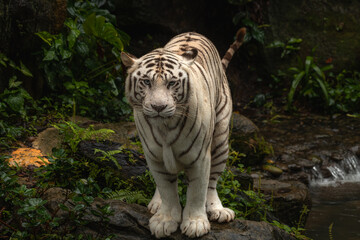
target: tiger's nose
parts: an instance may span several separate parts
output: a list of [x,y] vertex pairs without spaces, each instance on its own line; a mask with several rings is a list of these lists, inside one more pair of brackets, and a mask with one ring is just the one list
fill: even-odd
[[159,113],[167,107],[167,105],[155,105],[151,104],[152,108],[158,112],[159,112]]

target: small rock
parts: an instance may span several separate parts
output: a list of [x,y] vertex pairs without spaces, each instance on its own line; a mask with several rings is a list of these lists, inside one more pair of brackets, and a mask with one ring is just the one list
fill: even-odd
[[265,171],[269,172],[273,175],[275,176],[279,176],[283,173],[282,169],[279,168],[275,166],[269,165],[263,165],[262,168]]
[[302,167],[298,165],[293,163],[294,164],[290,164],[288,165],[288,169],[289,169],[293,172],[298,172],[302,170]]
[[309,169],[313,168],[315,165],[312,161],[302,158],[298,160],[297,159],[297,164],[302,167]]
[[41,150],[41,151],[44,155],[48,155],[48,156],[52,154],[52,149],[56,147],[57,148],[61,146],[61,137],[59,133],[59,130],[55,128],[48,128],[43,131],[39,133],[35,140],[33,141],[32,146],[37,149]]
[[235,132],[239,134],[249,134],[254,133],[259,131],[258,127],[249,119],[242,115],[236,112],[233,113],[232,124],[232,132]]

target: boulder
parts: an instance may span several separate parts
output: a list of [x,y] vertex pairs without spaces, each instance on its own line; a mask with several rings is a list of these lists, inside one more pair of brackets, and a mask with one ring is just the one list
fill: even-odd
[[[155,239],[149,231],[148,222],[151,216],[146,207],[135,204],[130,204],[117,200],[107,200],[96,198],[92,205],[95,209],[95,205],[102,206],[109,204],[114,211],[114,215],[109,217],[109,221],[105,228],[100,219],[93,215],[86,214],[83,218],[87,220],[87,224],[76,229],[77,232],[98,237],[100,232],[104,236],[112,234],[115,236],[111,239],[118,240],[138,240]],[[280,229],[266,222],[260,222],[237,219],[230,223],[222,224],[211,222],[211,231],[206,235],[198,239],[211,240],[221,239],[226,240],[295,240],[295,238],[281,229]],[[46,207],[52,212],[59,211],[56,213],[66,218],[66,212],[58,209],[58,204],[61,203],[70,206],[70,200],[65,201],[67,195],[66,191],[60,188],[54,188],[48,190],[44,195],[47,201]],[[166,239],[177,240],[189,239],[177,231]]]
[[136,151],[129,149],[124,149],[120,152],[112,155],[112,158],[114,158],[114,161],[102,161],[101,159],[104,155],[100,152],[95,153],[96,148],[97,149],[107,152],[116,150],[120,150],[121,144],[109,141],[102,142],[90,141],[83,141],[79,143],[78,154],[91,160],[98,163],[100,165],[108,166],[109,164],[115,169],[117,168],[117,164],[113,162],[116,161],[121,168],[119,171],[119,176],[124,180],[129,180],[140,175],[144,174],[147,168],[145,158],[143,155]]
[[259,128],[248,118],[241,114],[237,112],[234,112],[232,118],[232,133],[247,135],[248,134],[257,133],[259,130]]

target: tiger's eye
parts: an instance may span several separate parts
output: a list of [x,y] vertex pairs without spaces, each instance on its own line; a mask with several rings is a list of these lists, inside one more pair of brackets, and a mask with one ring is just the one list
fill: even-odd
[[176,82],[177,81],[170,81],[168,84],[168,86],[174,86]]
[[150,80],[144,80],[144,82],[143,80],[144,84],[149,86],[150,84]]

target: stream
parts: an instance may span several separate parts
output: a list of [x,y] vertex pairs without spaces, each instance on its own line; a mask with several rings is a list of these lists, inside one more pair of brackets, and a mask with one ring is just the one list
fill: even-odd
[[306,225],[307,232],[307,236],[317,240],[326,240],[330,239],[330,235],[335,239],[357,240],[360,239],[360,160],[356,155],[349,153],[340,164],[335,164],[327,168],[333,177],[329,178],[324,178],[318,168],[314,167],[314,177],[310,184],[310,190],[312,198],[312,209],[308,217]]
[[[342,116],[337,118],[308,115],[292,117],[285,117],[272,122],[260,118],[253,120],[260,129],[266,140],[274,146],[276,163],[283,169],[285,174],[279,178],[285,180],[293,178],[307,184],[311,195],[312,205],[305,227],[307,236],[315,240],[327,240],[331,239],[338,240],[360,240],[360,234],[360,123],[360,119]],[[299,172],[291,172],[291,167],[295,164],[302,168],[301,172],[307,175],[308,179],[301,178],[296,179]],[[313,166],[300,166],[303,161],[312,162]]]

